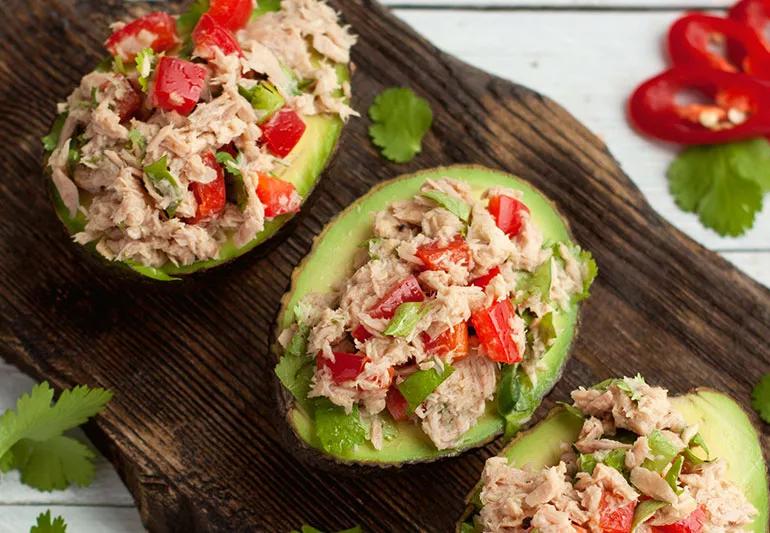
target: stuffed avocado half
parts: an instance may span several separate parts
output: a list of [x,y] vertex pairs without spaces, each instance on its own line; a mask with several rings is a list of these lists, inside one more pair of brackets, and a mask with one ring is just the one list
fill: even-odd
[[664,389],[649,386],[639,377],[606,381],[589,389],[573,391],[574,404],[554,408],[544,420],[516,436],[497,457],[487,460],[481,481],[468,498],[468,507],[456,530],[462,533],[475,533],[491,531],[572,532],[704,533],[708,531],[736,531],[765,532],[768,524],[768,477],[757,432],[741,407],[727,395],[708,389],[698,389],[686,395],[669,398]]
[[200,2],[178,18],[158,11],[126,23],[117,23],[105,44],[111,57],[81,80],[80,86],[59,106],[59,116],[50,134],[43,139],[55,210],[74,240],[107,261],[153,279],[166,281],[223,264],[245,253],[271,237],[300,210],[332,156],[346,119],[356,114],[349,106],[350,94],[349,51],[356,39],[322,0],[284,0],[275,11],[253,10],[254,0],[210,0],[203,14]]
[[512,434],[527,420],[561,375],[577,331],[580,302],[586,297],[597,270],[592,257],[572,241],[568,226],[548,199],[527,183],[511,175],[481,167],[460,165],[433,169],[383,182],[346,209],[319,234],[310,253],[293,273],[291,290],[283,297],[274,347],[281,403],[291,430],[305,453],[340,463],[358,463],[386,466],[431,460],[482,445],[505,431]]

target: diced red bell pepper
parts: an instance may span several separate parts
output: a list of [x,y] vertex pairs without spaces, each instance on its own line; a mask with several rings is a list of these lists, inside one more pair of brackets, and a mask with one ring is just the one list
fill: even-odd
[[634,513],[637,503],[638,502],[634,501],[619,507],[610,507],[609,501],[603,497],[600,506],[600,520],[599,525],[603,533],[631,533],[631,529]]
[[393,317],[397,308],[403,303],[410,302],[422,302],[426,298],[420,286],[418,281],[414,275],[411,275],[406,278],[396,283],[388,291],[368,312],[369,316],[376,319],[389,319]]
[[292,183],[275,178],[264,174],[260,174],[257,189],[257,194],[264,207],[265,217],[270,218],[289,213],[297,213],[300,209],[301,203],[301,199]]
[[282,158],[288,155],[298,143],[304,133],[306,126],[301,117],[292,109],[288,107],[284,107],[273,115],[266,123],[262,125],[262,140],[271,154]]
[[522,356],[512,335],[511,321],[515,313],[512,302],[508,299],[495,302],[490,307],[474,312],[471,317],[471,322],[481,345],[483,346],[488,358],[494,361],[509,364],[516,363],[522,360]]
[[171,49],[180,42],[176,30],[176,23],[173,17],[163,12],[153,12],[137,19],[116,30],[105,42],[105,46],[113,56],[118,56],[125,61],[133,61],[138,53],[145,48],[150,47],[156,52],[160,52]]
[[[680,18],[671,26],[668,36],[669,53],[674,65],[689,68],[710,68],[731,72],[744,72],[766,80],[770,78],[770,54],[767,50],[754,30],[734,20],[703,14],[689,14]],[[724,43],[729,49],[730,59],[713,50],[713,44]]]
[[500,272],[500,267],[493,267],[488,273],[477,278],[471,281],[471,285],[479,287],[483,289],[490,283],[493,278],[497,276]]
[[195,217],[187,221],[193,224],[205,219],[209,219],[221,213],[225,209],[226,201],[226,188],[223,168],[219,165],[213,152],[208,152],[202,157],[204,164],[215,170],[217,174],[215,180],[205,184],[194,182],[190,183],[190,188],[194,195],[197,203],[197,208]]
[[151,101],[154,106],[166,111],[175,111],[182,115],[188,115],[195,107],[199,99],[204,86],[207,73],[207,69],[201,65],[177,58],[164,56],[159,59],[154,82],[151,93]]
[[425,343],[425,347],[428,352],[437,355],[442,358],[452,353],[452,361],[458,361],[468,356],[469,352],[469,343],[468,326],[467,322],[464,322],[446,330],[433,339],[428,339]]
[[510,196],[504,195],[494,195],[489,198],[488,210],[495,219],[497,227],[511,237],[517,236],[520,232],[523,226],[524,218],[524,212],[529,213],[527,206],[518,200]]
[[[759,80],[742,73],[732,73],[710,69],[693,69],[677,67],[645,82],[634,92],[629,103],[629,118],[641,132],[661,140],[684,144],[712,144],[744,139],[770,134],[770,87]],[[699,92],[714,100],[714,104],[705,106],[698,104],[683,105],[678,103],[677,96],[689,90]]]
[[449,270],[452,264],[469,267],[472,261],[472,257],[470,249],[465,241],[462,237],[458,237],[445,246],[442,246],[437,242],[422,246],[418,248],[415,255],[421,260],[427,270]]
[[729,18],[754,30],[766,49],[770,51],[770,43],[767,39],[766,32],[770,23],[770,3],[765,0],[741,0],[735,4],[729,9],[728,14]]
[[334,361],[324,357],[320,352],[317,356],[317,368],[326,367],[330,369],[333,381],[338,384],[346,381],[355,379],[363,370],[368,359],[365,355],[358,353],[334,352]]
[[651,529],[653,533],[701,533],[702,530],[707,518],[706,512],[702,506],[700,506],[687,517],[675,523],[661,526],[653,526]]
[[243,52],[238,42],[232,33],[226,28],[221,25],[211,16],[208,13],[201,16],[198,23],[192,33],[192,39],[195,46],[194,51],[194,55],[208,60],[214,59],[215,55],[214,48],[219,48],[224,55],[237,54],[242,56]]
[[250,19],[254,8],[254,4],[253,0],[210,0],[210,7],[207,13],[222,26],[232,31],[236,31],[244,27]]
[[408,420],[409,416],[408,402],[396,386],[392,386],[388,391],[386,397],[386,407],[394,420],[397,421],[404,421]]
[[365,342],[365,341],[373,336],[361,323],[351,332],[351,336],[355,339],[361,342]]

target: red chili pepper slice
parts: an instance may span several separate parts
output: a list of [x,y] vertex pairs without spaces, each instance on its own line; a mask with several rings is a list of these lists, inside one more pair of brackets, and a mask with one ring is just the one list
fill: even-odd
[[500,267],[494,267],[486,274],[475,279],[471,281],[471,285],[477,286],[483,289],[490,283],[493,278],[497,276],[500,272]]
[[226,189],[224,172],[221,166],[219,165],[213,152],[207,152],[202,158],[205,165],[215,170],[217,174],[216,178],[211,182],[204,184],[197,182],[191,182],[190,188],[194,195],[197,202],[196,216],[187,221],[193,224],[205,219],[209,219],[221,213],[225,209],[226,201]]
[[529,213],[527,206],[513,197],[505,195],[494,195],[489,198],[488,210],[496,220],[496,225],[509,236],[514,237],[519,234],[522,228],[524,219],[523,213]]
[[398,306],[407,302],[419,302],[424,301],[425,295],[422,290],[417,279],[413,274],[394,284],[382,298],[368,312],[372,318],[381,319],[379,318],[389,319],[393,317]]
[[264,207],[265,217],[270,218],[289,213],[297,213],[300,209],[301,203],[301,199],[296,192],[296,188],[292,183],[268,176],[260,174],[257,189],[257,194]]
[[253,0],[211,0],[208,14],[216,20],[222,26],[232,31],[236,31],[244,27],[250,19],[254,8]]
[[688,517],[675,523],[661,526],[653,526],[651,529],[652,533],[701,533],[704,524],[707,518],[705,511],[701,505],[696,510],[691,513]]
[[[635,90],[629,102],[629,116],[634,125],[642,132],[653,137],[666,141],[684,144],[706,144],[721,143],[770,134],[770,86],[746,74],[703,69],[693,69],[678,67],[667,71],[645,82]],[[678,96],[688,91],[697,91],[712,99],[714,103],[709,105],[697,104],[679,104]]]
[[488,358],[494,361],[510,364],[522,361],[522,356],[512,336],[512,329],[510,323],[515,313],[511,300],[506,299],[497,302],[485,309],[474,312],[470,319],[480,343],[484,348]]
[[427,270],[448,270],[452,264],[457,265],[470,266],[472,259],[471,251],[468,245],[462,237],[457,237],[447,245],[443,246],[436,242],[422,246],[418,248],[415,255],[422,261]]
[[150,100],[156,107],[168,111],[175,111],[183,115],[187,115],[193,110],[199,99],[204,86],[207,71],[204,66],[177,58],[164,56],[159,59]]
[[306,128],[306,126],[301,117],[292,108],[284,107],[273,115],[262,127],[262,139],[268,150],[274,155],[282,158],[288,155],[300,140]]
[[317,369],[325,366],[329,368],[331,372],[333,381],[338,384],[350,380],[355,379],[363,370],[368,359],[365,355],[358,353],[334,352],[334,362],[324,357],[320,352],[317,356]]
[[396,386],[392,386],[388,391],[386,397],[386,406],[393,419],[396,421],[404,421],[408,420],[409,416],[408,402]]
[[729,18],[754,30],[766,49],[770,51],[770,43],[766,36],[766,31],[770,22],[770,3],[765,0],[741,0],[730,8],[728,12]]
[[156,53],[171,49],[180,42],[176,32],[176,22],[172,16],[163,12],[152,12],[129,23],[114,32],[105,42],[105,47],[114,56],[119,56],[125,61],[133,61],[138,53],[146,47],[151,47]]
[[616,508],[610,508],[608,500],[603,497],[600,506],[600,518],[599,527],[603,533],[630,533],[635,509],[637,504],[635,501]]
[[214,48],[219,48],[224,55],[237,54],[242,56],[243,52],[237,40],[229,30],[218,23],[213,17],[208,14],[203,14],[192,33],[192,39],[195,45],[194,51],[194,55],[208,60],[214,59],[215,55]]
[[[689,14],[677,20],[669,30],[668,39],[669,53],[674,65],[689,68],[710,68],[730,72],[745,72],[766,80],[770,79],[770,54],[762,43],[754,30],[733,20],[704,14]],[[725,45],[729,50],[730,60],[713,50],[713,45]]]
[[425,347],[427,352],[435,354],[440,357],[444,357],[451,353],[452,355],[452,361],[458,361],[463,359],[469,355],[469,341],[468,326],[467,322],[464,322],[446,330],[433,339],[428,338],[425,343]]

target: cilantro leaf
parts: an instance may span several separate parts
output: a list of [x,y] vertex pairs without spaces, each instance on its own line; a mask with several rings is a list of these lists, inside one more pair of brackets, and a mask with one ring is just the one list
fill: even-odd
[[37,518],[36,525],[30,529],[30,533],[66,533],[67,526],[64,520],[60,515],[53,519],[52,518],[50,509],[44,513],[41,513]]
[[99,413],[111,398],[113,394],[105,389],[80,386],[63,392],[57,402],[53,403],[53,391],[46,381],[32,388],[31,393],[22,395],[17,402],[16,411],[6,410],[0,418],[0,470],[6,472],[12,468],[20,469],[22,482],[41,490],[63,489],[72,483],[82,486],[89,484],[93,478],[93,467],[91,463],[94,453],[77,440],[61,435],[66,431],[85,423],[87,419]]
[[146,144],[146,140],[143,134],[137,129],[134,128],[129,131],[128,136],[129,141],[131,145],[131,151],[136,152],[143,154],[145,153]]
[[471,209],[468,203],[456,197],[440,191],[433,190],[422,193],[422,196],[432,200],[439,205],[459,218],[463,222],[468,223],[469,221]]
[[761,419],[770,424],[770,373],[766,373],[760,380],[754,388],[752,392],[752,406],[759,415]]
[[253,12],[251,21],[269,12],[279,11],[280,9],[281,0],[256,0],[256,6]]
[[378,95],[369,109],[369,116],[373,122],[369,129],[369,133],[375,145],[381,148],[384,157],[398,163],[404,163],[413,159],[416,154],[420,152],[422,139],[430,128],[433,116],[427,100],[416,96],[410,88],[388,88]]
[[307,356],[307,341],[310,330],[309,326],[300,324],[288,344],[274,371],[284,387],[289,390],[298,402],[306,402],[310,380],[313,374],[312,359]]
[[686,149],[674,161],[668,169],[669,187],[676,203],[684,211],[696,213],[703,224],[723,236],[739,236],[753,225],[756,213],[761,210],[763,192],[770,190],[770,143],[763,138],[719,145],[699,146]]
[[138,75],[138,82],[142,91],[147,94],[149,79],[152,73],[153,66],[155,59],[155,54],[153,48],[147,47],[140,51],[135,58],[136,64],[136,68]]

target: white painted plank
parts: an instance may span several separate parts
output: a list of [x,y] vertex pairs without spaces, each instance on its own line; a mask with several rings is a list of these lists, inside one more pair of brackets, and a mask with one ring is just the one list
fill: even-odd
[[50,509],[53,517],[62,516],[67,524],[67,531],[73,533],[141,533],[145,531],[142,525],[136,510],[132,508],[104,507],[40,506],[10,506],[0,505],[0,533],[26,533],[36,522],[38,515]]
[[396,14],[441,48],[474,65],[537,90],[555,99],[605,140],[614,155],[654,208],[676,226],[707,247],[720,250],[751,249],[770,249],[770,208],[766,208],[758,217],[755,228],[740,238],[723,238],[702,227],[695,216],[684,213],[676,207],[667,189],[665,172],[674,150],[639,137],[628,125],[625,118],[626,99],[638,83],[662,70],[666,64],[661,53],[662,38],[667,28],[676,17],[677,13],[475,11],[397,10]]
[[766,286],[770,288],[770,252],[759,252],[752,251],[748,252],[726,252],[721,254],[744,272]]

